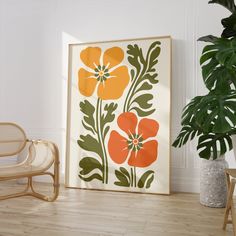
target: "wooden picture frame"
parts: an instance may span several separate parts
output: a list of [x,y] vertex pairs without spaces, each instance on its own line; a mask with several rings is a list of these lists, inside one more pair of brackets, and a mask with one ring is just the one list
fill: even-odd
[[100,42],[73,44],[69,45],[68,106],[66,157],[66,187],[133,192],[161,194],[170,194],[170,122],[171,100],[171,36]]

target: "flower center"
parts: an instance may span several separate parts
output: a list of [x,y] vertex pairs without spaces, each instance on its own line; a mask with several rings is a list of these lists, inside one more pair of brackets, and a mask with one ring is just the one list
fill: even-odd
[[104,75],[104,71],[99,71],[99,75],[100,77]]
[[138,145],[139,144],[139,140],[137,139],[133,139],[132,142],[134,145]]
[[136,134],[132,134],[131,136],[130,134],[128,141],[127,139],[128,147],[129,149],[133,151],[137,151],[141,149],[143,145],[142,143],[143,139],[141,136],[142,135]]
[[96,76],[97,81],[104,82],[102,81],[106,81],[106,80],[110,75],[108,72],[108,68],[107,70],[106,66],[102,65],[104,66],[99,65],[95,68],[94,73],[95,78]]

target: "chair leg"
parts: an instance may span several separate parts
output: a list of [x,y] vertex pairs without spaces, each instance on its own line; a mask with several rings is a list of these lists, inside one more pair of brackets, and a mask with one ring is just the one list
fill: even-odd
[[26,188],[21,192],[12,194],[4,195],[5,196],[0,196],[0,200],[4,200],[17,197],[25,196],[29,196],[31,195],[28,191],[30,188],[30,184],[29,180],[28,180]]
[[55,173],[54,175],[49,172],[46,172],[40,175],[50,175],[53,179],[53,192],[52,196],[47,196],[39,193],[34,190],[33,184],[32,177],[29,178],[30,186],[32,192],[31,194],[30,192],[31,196],[33,196],[42,200],[46,201],[51,202],[56,200],[59,194],[59,188],[60,186],[58,182],[56,182],[57,177],[56,179]]
[[234,214],[233,197],[234,190],[235,186],[235,180],[231,180],[231,182],[229,186],[228,193],[227,201],[224,217],[223,229],[225,230],[226,229],[226,225],[229,223],[231,223],[228,219],[230,210],[231,212],[232,220],[234,232],[235,232],[236,223],[235,220],[236,220]]
[[[32,196],[40,199],[46,201],[51,202],[56,200],[59,194],[59,186],[60,188],[59,179],[59,162],[55,162],[54,165],[54,174],[53,174],[49,172],[45,172],[37,175],[37,176],[44,175],[48,175],[52,177],[53,181],[53,192],[52,196],[47,196],[36,192],[33,187],[33,176],[28,177],[28,180],[26,188],[21,192],[7,195],[1,196],[0,195],[0,200],[5,200],[11,198],[19,197],[24,196]],[[32,191],[29,191],[30,190]]]
[[55,157],[54,166],[54,174],[53,174],[49,172],[45,172],[40,175],[49,175],[52,177],[53,181],[53,192],[52,196],[46,196],[38,193],[34,191],[32,179],[32,176],[30,181],[30,185],[32,192],[32,194],[31,195],[37,198],[42,199],[42,200],[51,202],[56,200],[59,194],[59,186],[60,188],[59,179],[59,163],[60,165],[59,156],[59,151],[57,146],[53,143],[51,143],[53,147],[54,157]]

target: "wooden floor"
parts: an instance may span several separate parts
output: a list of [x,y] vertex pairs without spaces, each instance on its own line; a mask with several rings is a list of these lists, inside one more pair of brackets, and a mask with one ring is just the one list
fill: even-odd
[[[109,235],[142,236],[214,236],[233,235],[232,226],[228,226],[226,231],[221,230],[222,226],[224,209],[215,209],[202,206],[199,203],[199,196],[196,194],[186,194],[180,193],[169,196],[137,194],[71,189],[66,189],[62,187],[59,199],[53,203],[47,203],[31,197],[24,197],[6,200],[0,202],[0,236],[71,236],[107,236]],[[13,183],[4,184],[0,182],[0,192],[2,193],[7,189],[18,189],[20,186]],[[41,189],[45,190],[45,185],[40,185]]]

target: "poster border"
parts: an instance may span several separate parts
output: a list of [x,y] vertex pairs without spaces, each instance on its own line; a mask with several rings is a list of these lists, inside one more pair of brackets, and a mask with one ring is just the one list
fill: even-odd
[[[172,37],[169,35],[166,36],[146,37],[139,38],[123,39],[114,40],[100,41],[93,42],[75,43],[68,44],[68,65],[67,98],[67,107],[66,136],[66,141],[65,162],[65,187],[73,189],[80,189],[96,191],[120,192],[129,193],[149,194],[156,195],[171,195],[171,167],[172,159],[171,144],[172,112]],[[151,40],[153,39],[169,39],[170,52],[169,59],[170,59],[169,64],[169,69],[170,75],[169,80],[170,88],[169,86],[170,92],[170,101],[169,105],[170,109],[169,114],[169,151],[168,155],[169,159],[169,180],[168,193],[151,193],[147,192],[129,191],[116,190],[98,189],[92,189],[76,187],[69,187],[69,177],[70,155],[70,149],[69,147],[71,131],[71,94],[71,80],[72,58],[72,51],[73,47],[78,46],[88,45],[95,44],[112,43],[119,42],[134,41]]]

